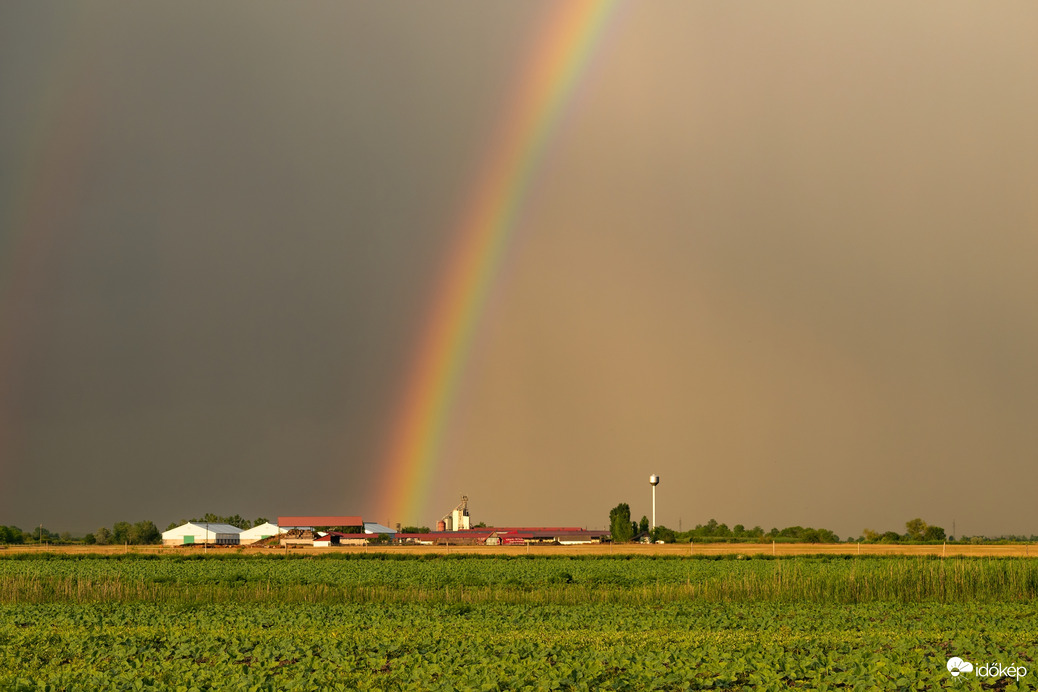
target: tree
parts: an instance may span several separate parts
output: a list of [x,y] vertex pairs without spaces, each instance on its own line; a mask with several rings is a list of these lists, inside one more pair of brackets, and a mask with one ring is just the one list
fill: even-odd
[[945,530],[941,527],[928,525],[924,531],[923,540],[928,541],[942,541],[946,539]]
[[253,522],[252,527],[256,527],[260,526],[269,522],[269,520],[265,517],[259,517]]
[[807,543],[818,543],[822,542],[819,532],[811,527],[803,530],[798,537],[799,541]]
[[818,529],[819,539],[821,543],[839,543],[840,539],[836,533],[827,529]]
[[19,544],[24,543],[25,538],[23,533],[17,526],[0,526],[0,543],[5,544]]
[[650,523],[647,517],[643,515],[638,525],[638,533],[647,533],[650,528]]
[[105,527],[100,527],[95,533],[95,540],[97,545],[106,545],[111,543],[112,534],[110,530]]
[[111,535],[111,543],[116,545],[128,543],[129,541],[129,536],[132,525],[128,522],[122,521],[114,523]]
[[666,543],[674,543],[676,539],[677,535],[675,531],[659,524],[651,532],[650,537],[653,542],[662,541]]
[[610,528],[613,541],[619,543],[630,541],[634,534],[630,514],[630,509],[628,503],[620,503],[610,511],[609,517],[610,521]]
[[863,540],[868,543],[873,543],[878,542],[880,538],[880,534],[876,531],[868,528],[864,528],[862,534]]
[[136,523],[130,529],[128,533],[128,542],[132,544],[140,544],[138,545],[158,543],[161,539],[161,535],[154,523],[148,520],[144,520]]
[[922,541],[927,527],[927,523],[920,518],[915,518],[905,523],[906,532],[905,536],[907,540],[916,541]]

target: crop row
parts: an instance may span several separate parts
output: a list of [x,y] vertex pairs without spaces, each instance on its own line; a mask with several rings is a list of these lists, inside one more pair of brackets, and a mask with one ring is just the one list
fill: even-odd
[[585,603],[604,602],[637,603],[697,600],[716,602],[762,601],[840,603],[877,602],[970,602],[1027,601],[1038,598],[1038,560],[987,558],[861,558],[857,559],[793,558],[775,560],[641,559],[578,559],[562,557],[527,559],[347,560],[297,559],[127,560],[100,558],[69,560],[0,560],[0,603],[35,602],[148,601],[161,602],[424,602]]
[[892,609],[881,604],[827,605],[673,603],[658,605],[580,605],[438,604],[241,605],[171,606],[107,603],[0,605],[0,689],[130,689],[147,690],[216,688],[234,690],[313,689],[516,689],[632,690],[726,688],[799,689],[980,689],[981,682],[998,682],[997,689],[1018,689],[1017,680],[952,679],[944,666],[951,655],[975,661],[999,661],[1033,668],[1036,652],[1034,604],[985,604],[965,609],[950,605],[920,604]]

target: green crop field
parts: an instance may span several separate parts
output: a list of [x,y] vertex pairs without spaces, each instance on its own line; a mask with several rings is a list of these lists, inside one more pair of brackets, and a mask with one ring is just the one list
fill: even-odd
[[[180,689],[279,690],[283,689],[546,690],[761,689],[1034,689],[1038,648],[1038,561],[1008,558],[980,559],[798,557],[794,558],[423,557],[336,554],[318,557],[250,556],[229,554],[205,557],[188,554],[153,556],[11,555],[0,558],[0,690]],[[974,670],[953,678],[945,664],[954,656],[973,663]]]

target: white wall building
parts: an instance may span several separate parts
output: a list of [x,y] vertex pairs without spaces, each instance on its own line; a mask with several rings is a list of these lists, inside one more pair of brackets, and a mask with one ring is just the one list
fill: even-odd
[[279,535],[284,532],[275,524],[268,522],[240,532],[239,540],[241,544],[250,544],[263,539]]
[[212,545],[238,545],[242,529],[226,524],[198,522],[189,522],[162,533],[163,545],[189,545],[206,543]]

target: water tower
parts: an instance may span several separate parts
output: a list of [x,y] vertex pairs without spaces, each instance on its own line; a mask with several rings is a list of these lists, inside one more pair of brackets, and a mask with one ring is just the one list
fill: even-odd
[[652,487],[652,523],[651,528],[654,529],[655,527],[655,491],[656,487],[659,483],[660,479],[658,475],[652,474],[649,479],[650,484]]

